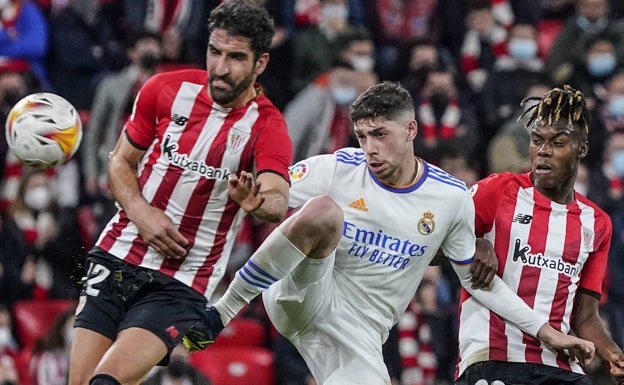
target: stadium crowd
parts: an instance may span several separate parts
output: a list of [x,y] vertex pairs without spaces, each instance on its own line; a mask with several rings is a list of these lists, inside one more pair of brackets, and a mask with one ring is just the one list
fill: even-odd
[[[399,81],[413,95],[419,131],[414,143],[416,153],[464,181],[468,186],[492,172],[529,172],[528,132],[518,116],[531,105],[519,106],[524,97],[542,95],[549,87],[567,84],[584,92],[592,118],[589,133],[589,155],[583,161],[575,187],[612,216],[613,236],[601,303],[601,312],[616,343],[624,349],[624,284],[624,218],[624,2],[620,0],[262,0],[275,22],[270,63],[258,80],[269,98],[283,112],[295,150],[295,161],[356,144],[347,108],[359,93],[381,80]],[[107,158],[132,108],[137,91],[148,78],[158,72],[205,67],[206,19],[219,0],[0,0],[0,115],[4,121],[10,108],[22,97],[36,91],[52,91],[68,99],[80,112],[85,133],[79,152],[65,165],[46,171],[26,169],[10,152],[4,139],[0,140],[0,278],[0,384],[46,385],[64,383],[71,329],[65,326],[71,314],[63,311],[46,336],[26,346],[13,310],[23,301],[78,300],[86,253],[116,208],[105,179]],[[383,348],[395,385],[451,384],[457,357],[457,310],[459,283],[447,265],[430,267],[415,297]],[[258,319],[263,324],[264,346],[273,353],[275,385],[308,385],[314,383],[296,350],[272,328],[260,301],[255,301],[238,317]],[[241,228],[223,286],[275,227],[248,217]],[[207,383],[183,353],[172,375],[188,376],[188,383]],[[604,365],[596,361],[587,371],[596,384],[606,383]],[[169,374],[155,373],[146,383],[165,384]]]

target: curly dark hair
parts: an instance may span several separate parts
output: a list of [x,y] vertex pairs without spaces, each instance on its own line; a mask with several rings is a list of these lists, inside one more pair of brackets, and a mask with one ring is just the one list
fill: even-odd
[[530,97],[523,99],[520,106],[524,106],[528,101],[538,101],[538,103],[530,107],[517,118],[519,122],[525,115],[529,116],[526,125],[527,128],[534,124],[551,125],[555,122],[566,119],[568,125],[580,129],[581,137],[583,140],[587,140],[589,128],[589,113],[586,106],[585,98],[582,92],[573,88],[568,85],[564,85],[563,88],[556,87],[548,91],[541,97]]
[[237,36],[241,36],[250,39],[250,46],[257,59],[262,53],[268,52],[274,33],[274,24],[272,19],[265,8],[257,2],[253,0],[226,0],[213,10],[210,14],[208,21],[208,31],[210,35],[216,29],[225,29],[230,35]]
[[398,118],[406,112],[415,113],[415,109],[412,97],[406,89],[396,82],[385,81],[371,86],[358,97],[352,104],[350,108],[350,117],[353,122],[364,120],[372,121],[381,118],[389,120],[394,120]]

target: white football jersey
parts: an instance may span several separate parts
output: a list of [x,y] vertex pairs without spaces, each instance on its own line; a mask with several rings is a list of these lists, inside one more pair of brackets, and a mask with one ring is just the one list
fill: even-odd
[[352,304],[379,329],[385,341],[389,329],[395,324],[415,293],[425,270],[440,247],[453,262],[461,264],[471,262],[475,252],[474,217],[474,207],[472,199],[464,183],[441,169],[417,158],[418,174],[412,185],[399,187],[386,185],[377,179],[368,169],[364,152],[355,148],[344,148],[332,154],[315,156],[291,166],[289,171],[292,184],[290,191],[290,207],[300,207],[310,198],[321,195],[329,195],[344,211],[343,236],[336,252],[334,279],[344,298]]

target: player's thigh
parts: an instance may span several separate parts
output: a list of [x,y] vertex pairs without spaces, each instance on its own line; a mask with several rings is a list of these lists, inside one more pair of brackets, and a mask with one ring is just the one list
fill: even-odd
[[82,385],[87,384],[100,360],[111,345],[113,341],[106,337],[98,333],[88,329],[82,328],[75,328],[73,341],[70,356],[70,364],[68,382],[69,385]]
[[270,287],[263,295],[264,305],[271,320],[279,332],[287,338],[303,329],[317,318],[322,318],[337,297],[334,289],[333,272],[335,257],[335,252],[324,259],[316,259],[306,258],[290,273]]
[[139,384],[152,367],[156,366],[168,352],[168,348],[161,338],[147,330],[139,328],[129,328],[120,332],[117,339],[95,369],[94,374],[107,374],[112,376],[118,380],[121,384]]

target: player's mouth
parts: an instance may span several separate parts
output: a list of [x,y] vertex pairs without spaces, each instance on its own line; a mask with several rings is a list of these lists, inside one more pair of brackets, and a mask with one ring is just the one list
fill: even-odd
[[534,170],[533,172],[537,175],[543,175],[551,173],[553,170],[551,166],[547,164],[543,163],[538,163],[534,165]]
[[369,169],[374,173],[377,174],[382,171],[384,167],[384,163],[383,162],[373,161],[369,161],[368,164]]
[[212,86],[217,88],[224,89],[232,87],[232,85],[230,81],[224,78],[214,77],[210,82]]

